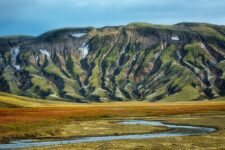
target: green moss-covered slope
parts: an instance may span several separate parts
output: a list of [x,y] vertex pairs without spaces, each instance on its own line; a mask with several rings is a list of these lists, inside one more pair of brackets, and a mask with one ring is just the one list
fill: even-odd
[[225,95],[225,58],[225,27],[216,25],[201,23],[181,23],[174,25],[157,25],[136,22],[123,26],[96,28],[91,27],[85,28],[67,28],[50,31],[43,34],[37,37],[21,36],[5,37],[0,38],[0,91],[37,98],[52,99],[62,99],[77,102],[83,102],[96,101],[96,102],[113,100],[116,101],[139,100],[152,101],[176,101],[181,100],[188,101],[218,98]]

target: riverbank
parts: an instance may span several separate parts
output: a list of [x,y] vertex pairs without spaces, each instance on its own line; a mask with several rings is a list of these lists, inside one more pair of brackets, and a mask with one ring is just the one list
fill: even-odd
[[[10,140],[19,139],[29,139],[36,138],[40,139],[49,138],[63,138],[87,136],[106,135],[112,135],[138,133],[148,133],[165,131],[169,129],[164,127],[142,126],[129,126],[125,125],[123,126],[115,125],[115,121],[126,119],[136,119],[161,120],[177,124],[201,125],[206,126],[215,127],[219,129],[218,133],[220,133],[225,137],[225,133],[221,127],[224,123],[225,102],[208,102],[203,102],[163,103],[157,103],[135,102],[92,104],[85,105],[83,104],[70,107],[39,108],[4,108],[0,109],[0,138],[2,143],[6,143]],[[140,141],[133,140],[137,145],[132,144],[129,140],[124,143],[122,139],[121,141],[115,141],[107,142],[113,149],[119,146],[123,149],[127,149],[126,146],[131,146],[137,147]],[[91,148],[100,146],[105,144],[97,142],[98,143],[91,143],[79,144],[74,147],[78,148]],[[217,136],[213,136],[212,140],[220,141]],[[58,148],[67,147],[71,148],[69,144]],[[221,119],[221,125],[217,124]],[[148,140],[143,141],[148,141],[146,146],[150,144]],[[115,142],[115,146],[110,145]],[[131,143],[127,145],[126,142]],[[223,139],[220,135],[219,138]],[[195,140],[191,141],[195,143]]]
[[126,134],[116,135],[98,136],[94,136],[76,137],[63,139],[60,137],[61,138],[51,139],[46,139],[40,140],[36,139],[18,140],[12,141],[11,140],[9,144],[0,144],[0,149],[4,149],[2,150],[8,149],[29,148],[39,147],[46,146],[52,146],[61,145],[76,144],[80,143],[99,142],[107,141],[120,140],[134,140],[141,139],[141,140],[157,138],[172,137],[188,136],[199,135],[204,135],[212,133],[217,131],[217,129],[213,128],[197,126],[193,126],[169,124],[161,122],[162,121],[141,120],[124,120],[122,121],[116,122],[113,124],[126,125],[128,127],[133,125],[138,126],[142,125],[147,126],[153,126],[166,127],[170,129],[172,131],[163,131],[155,133],[148,133]]
[[165,137],[149,139],[123,140],[116,140],[100,142],[93,142],[76,144],[62,145],[52,146],[40,147],[25,149],[28,150],[52,150],[50,149],[59,150],[69,149],[72,150],[117,150],[117,149],[124,150],[150,150],[148,149],[155,150],[172,150],[176,149],[189,150],[204,150],[221,149],[225,149],[225,129],[224,125],[225,119],[225,112],[206,112],[208,113],[191,114],[193,115],[188,114],[182,115],[167,116],[159,117],[146,117],[141,119],[162,120],[171,123],[190,125],[198,125],[210,127],[215,127],[219,130],[210,134],[197,136],[171,137]]
[[[219,125],[209,124],[215,122],[213,117],[211,120],[207,120],[205,124],[201,124],[198,120],[202,118],[200,114],[199,119],[175,120],[180,114],[182,119],[184,114],[190,116],[201,113],[205,114],[210,113],[215,116],[219,115],[221,113],[225,112],[225,102],[212,102],[204,101],[202,102],[193,102],[171,103],[158,103],[136,102],[111,103],[95,104],[88,104],[86,105],[82,104],[71,107],[62,107],[40,108],[4,108],[0,109],[0,139],[1,143],[6,143],[11,140],[18,139],[29,139],[36,138],[40,139],[51,138],[65,138],[87,136],[132,134],[131,133],[159,132],[167,130],[165,127],[139,126],[132,126],[128,129],[121,126],[115,125],[115,121],[132,118],[135,119],[139,119],[145,117],[150,120],[156,120],[161,119],[167,121],[176,121],[173,123],[189,123],[192,125],[211,125],[216,127]],[[194,122],[184,122],[191,120]]]

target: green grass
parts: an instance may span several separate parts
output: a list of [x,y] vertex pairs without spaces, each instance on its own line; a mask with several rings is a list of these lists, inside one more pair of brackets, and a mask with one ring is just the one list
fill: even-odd
[[37,74],[38,73],[38,69],[36,67],[32,65],[29,65],[25,67],[26,68],[24,69],[32,74]]
[[52,63],[49,63],[47,67],[44,68],[44,72],[45,71],[49,73],[53,73],[56,74],[60,76],[64,76],[64,74],[60,71],[58,67]]
[[75,74],[79,75],[79,76],[82,82],[84,80],[86,76],[86,72],[82,69],[79,63],[75,63],[74,70]]
[[163,63],[167,63],[173,61],[175,61],[173,57],[172,56],[174,53],[176,49],[176,46],[174,45],[172,45],[165,50],[164,51],[161,56],[162,57],[160,57],[163,62]]
[[224,41],[225,39],[225,37],[218,32],[214,29],[208,25],[207,25],[201,24],[203,25],[194,26],[192,29],[195,31],[200,32],[198,33],[205,35],[203,36],[211,37],[215,37],[219,39]]
[[57,90],[55,85],[51,82],[45,78],[41,76],[33,75],[31,81],[35,86],[36,86],[36,85],[40,87],[41,90],[46,91],[49,89],[56,92]]
[[184,57],[188,59],[186,60],[190,60],[192,61],[197,58],[205,56],[204,57],[209,60],[210,59],[212,59],[212,56],[200,47],[200,43],[194,43],[190,44],[185,45],[184,49],[185,51],[185,52],[189,53]]
[[218,98],[213,99],[211,100],[220,101],[224,101],[225,99],[225,97],[223,96]]
[[[44,68],[45,71],[49,73],[52,73],[59,76],[63,79],[64,83],[64,88],[62,90],[68,94],[66,95],[74,96],[72,97],[76,97],[79,98],[77,97],[83,98],[82,96],[78,94],[78,92],[80,89],[80,88],[76,81],[73,79],[67,77],[61,72],[57,66],[52,63],[48,63],[50,64],[48,66]],[[47,80],[46,82],[43,82],[41,83],[46,85],[47,84]]]
[[73,96],[79,98],[83,98],[78,92],[80,88],[76,81],[74,79],[66,78],[64,77],[63,79],[64,83],[64,87],[63,91],[67,92],[68,95]]
[[104,90],[100,88],[96,88],[92,93],[94,95],[100,96],[100,98],[106,98],[107,97]]
[[216,67],[220,69],[224,72],[225,72],[225,61],[222,61],[218,63]]
[[184,60],[188,62],[192,62],[196,66],[199,68],[203,67],[202,65],[203,61],[202,63],[203,57],[205,61],[209,60],[208,61],[213,59],[213,57],[205,50],[200,47],[200,43],[191,43],[193,44],[189,44],[185,45],[184,49],[186,54],[184,57]]
[[30,58],[33,54],[32,51],[21,51],[19,56],[20,56],[21,59],[27,61],[28,62]]
[[93,70],[92,69],[92,74],[90,78],[90,82],[92,86],[99,87],[100,85],[99,80],[100,82],[100,72],[99,63],[99,59],[96,59],[94,63],[95,63],[95,66]]
[[31,98],[20,96],[15,95],[2,92],[0,92],[0,107],[32,107],[52,107],[67,106],[71,106],[74,104],[72,103],[59,101],[49,100],[37,99]]
[[197,89],[196,89],[190,85],[187,85],[183,87],[180,92],[178,92],[170,96],[166,97],[161,100],[163,103],[163,101],[170,102],[174,102],[182,100],[189,101],[191,101],[199,98],[200,95]]
[[153,28],[160,28],[164,29],[173,28],[173,26],[167,25],[159,25],[143,22],[132,22],[134,23],[130,23],[126,26],[131,27],[135,27],[142,28],[140,27],[144,28],[142,27]]
[[[189,70],[183,69],[183,67],[177,64],[172,64],[172,65],[170,68],[171,72],[169,75],[162,77],[162,79],[167,78],[169,78],[169,80],[167,83],[163,83],[159,82],[157,86],[158,87],[153,94],[148,95],[146,98],[146,100],[150,100],[151,101],[155,99],[157,97],[162,95],[165,97],[159,101],[188,101],[197,99],[200,95],[200,93],[197,86],[197,88],[192,87],[191,84],[192,82],[196,84],[196,85],[199,85],[199,81],[196,79],[195,78],[194,74],[192,74]],[[167,90],[169,85],[176,86],[180,89],[180,90],[175,93],[171,94],[173,95],[168,95],[168,94]]]
[[20,106],[18,106],[13,104],[7,103],[9,102],[4,102],[0,100],[0,108],[16,108]]
[[15,79],[14,74],[12,68],[8,67],[6,67],[3,72],[2,77],[3,75],[4,79],[8,81],[10,88],[10,92],[17,94],[22,94],[22,92],[18,87],[17,82],[13,79]]

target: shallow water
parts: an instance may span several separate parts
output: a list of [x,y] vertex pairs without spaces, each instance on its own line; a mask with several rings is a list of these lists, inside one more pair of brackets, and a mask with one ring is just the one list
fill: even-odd
[[119,124],[132,125],[137,125],[158,126],[162,126],[167,127],[172,129],[171,131],[158,133],[139,134],[121,135],[104,136],[88,137],[73,138],[67,139],[59,139],[51,140],[47,139],[44,141],[39,141],[35,139],[21,140],[11,141],[11,143],[7,144],[0,144],[0,149],[7,149],[26,148],[31,147],[46,146],[55,145],[72,144],[90,142],[108,141],[113,140],[137,139],[147,139],[154,138],[167,137],[180,136],[201,135],[210,133],[216,130],[217,129],[212,128],[196,126],[187,126],[181,125],[169,124],[163,123],[159,121],[155,121],[135,120],[125,120],[127,121],[123,121],[119,122]]

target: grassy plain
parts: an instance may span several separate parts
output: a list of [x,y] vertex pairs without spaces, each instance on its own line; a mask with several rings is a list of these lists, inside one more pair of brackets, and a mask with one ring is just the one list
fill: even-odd
[[162,120],[170,123],[196,125],[208,126],[213,127],[217,127],[218,131],[210,134],[198,136],[173,137],[157,138],[152,139],[136,140],[118,140],[101,142],[85,143],[65,145],[52,146],[31,148],[28,150],[52,150],[50,149],[59,150],[68,150],[66,149],[73,150],[112,150],[224,150],[225,148],[225,125],[224,127],[225,121],[225,112],[216,112],[212,111],[207,113],[187,114],[170,116],[156,117],[146,117],[141,119],[152,120]]
[[31,149],[76,149],[132,149],[221,149],[225,148],[225,102],[220,99],[212,101],[184,102],[164,102],[160,103],[138,102],[117,102],[101,103],[77,104],[66,102],[38,100],[30,99],[16,96],[6,95],[4,94],[0,96],[0,106],[3,108],[0,108],[0,143],[6,143],[13,139],[22,139],[37,138],[41,139],[50,138],[62,138],[88,136],[105,135],[110,135],[129,134],[140,133],[161,132],[169,129],[162,127],[129,125],[120,125],[115,123],[121,120],[128,119],[164,120],[171,123],[210,126],[218,128],[217,132],[211,134],[199,136],[180,137],[160,138],[145,140],[122,140],[103,142],[77,144],[73,145],[68,145],[32,148]]

